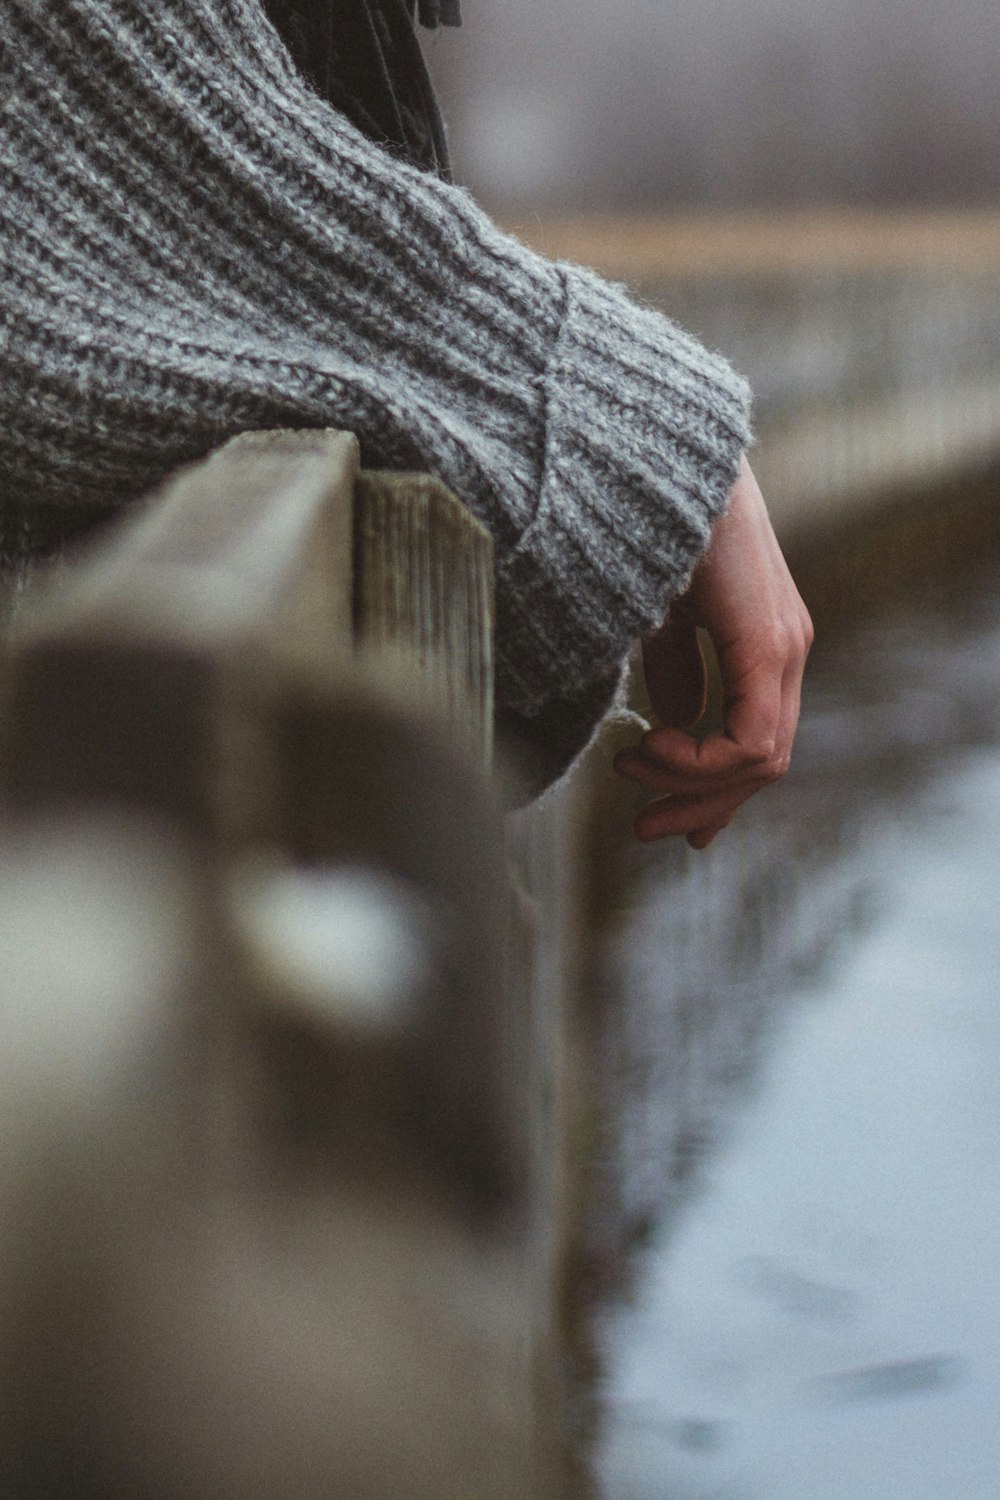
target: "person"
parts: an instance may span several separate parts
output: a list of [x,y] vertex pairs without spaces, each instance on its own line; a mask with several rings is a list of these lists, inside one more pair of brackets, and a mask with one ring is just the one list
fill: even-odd
[[[748,462],[749,391],[727,364],[665,318],[584,269],[550,262],[503,233],[449,176],[445,136],[418,46],[411,0],[0,0],[0,489],[0,566],[10,578],[237,431],[276,426],[342,427],[357,432],[366,465],[429,471],[442,479],[491,530],[496,558],[498,720],[536,792],[566,770],[614,699],[630,643],[643,637],[652,698],[664,722],[618,759],[618,771],[660,794],[636,824],[641,837],[683,834],[697,848],[711,841],[745,798],[783,773],[790,757],[811,626],[779,551]],[[696,624],[708,628],[719,652],[726,702],[724,731],[699,742],[685,731]],[[456,0],[419,0],[422,22],[456,22]]]

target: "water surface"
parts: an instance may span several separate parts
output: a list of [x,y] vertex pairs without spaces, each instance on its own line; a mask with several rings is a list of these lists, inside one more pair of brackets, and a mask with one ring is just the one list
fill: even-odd
[[956,591],[913,590],[892,609],[819,654],[806,705],[798,766],[786,789],[763,799],[737,840],[699,867],[673,855],[638,872],[635,906],[610,952],[609,971],[635,997],[612,1040],[612,1070],[621,1091],[615,1204],[619,1222],[654,1224],[645,1247],[632,1253],[628,1290],[599,1317],[604,1419],[597,1463],[603,1500],[994,1500],[1000,1472],[1000,1303],[995,1288],[1000,1239],[1000,596],[988,569]]

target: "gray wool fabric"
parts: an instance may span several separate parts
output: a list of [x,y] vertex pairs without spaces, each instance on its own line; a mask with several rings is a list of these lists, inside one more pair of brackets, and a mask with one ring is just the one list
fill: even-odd
[[31,548],[139,495],[168,471],[242,430],[274,426],[338,426],[358,433],[366,465],[427,470],[443,479],[490,529],[497,545],[497,690],[504,712],[524,728],[571,720],[578,739],[606,706],[629,643],[658,622],[687,579],[724,504],[748,436],[748,391],[726,364],[664,318],[583,269],[547,262],[498,230],[465,192],[375,146],[305,83],[255,0],[0,0],[0,491],[8,530]]

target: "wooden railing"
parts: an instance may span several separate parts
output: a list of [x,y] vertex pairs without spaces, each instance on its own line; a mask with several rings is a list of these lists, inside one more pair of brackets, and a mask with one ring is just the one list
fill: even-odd
[[[719,860],[625,850],[630,794],[609,784],[607,744],[541,804],[502,818],[491,764],[490,540],[441,487],[422,477],[360,474],[354,439],[333,433],[249,434],[176,477],[135,516],[33,593],[10,639],[0,705],[0,1069],[0,1299],[7,1383],[0,1406],[0,1494],[114,1500],[345,1496],[345,1500],[585,1500],[585,1412],[574,1418],[573,1341],[565,1310],[592,1209],[586,1174],[599,1128],[666,1163],[625,1202],[609,1194],[593,1240],[610,1261],[626,1227],[667,1207],[668,1123],[651,1112],[630,1033],[621,1047],[634,1121],[611,1128],[599,1085],[592,971],[603,923],[628,944],[632,905],[654,858],[665,888],[694,883],[697,924],[659,937],[695,966],[720,907]],[[851,531],[913,477],[982,470],[998,453],[996,374],[980,329],[998,322],[992,264],[829,265],[825,227],[813,263],[781,268],[781,290],[740,231],[738,264],[675,263],[656,242],[641,266],[615,261],[631,234],[599,254],[573,240],[548,247],[606,265],[763,374],[761,469],[784,539],[804,546],[830,522]],[[816,548],[810,606],[852,597],[827,546]],[[822,382],[847,371],[868,360],[869,386],[856,404]],[[916,361],[858,306],[925,339]],[[931,327],[947,287],[969,315]],[[752,864],[739,853],[730,854],[736,903]]]
[[352,1500],[543,1500],[584,1491],[568,1476],[560,1283],[571,1253],[578,1091],[574,1070],[589,801],[571,788],[503,824],[491,776],[491,548],[488,536],[441,486],[423,477],[359,474],[355,440],[341,433],[248,434],[177,475],[133,517],[39,590],[14,629],[3,679],[1,775],[5,812],[0,869],[0,965],[5,977],[0,1185],[5,1202],[0,1277],[9,1383],[0,1414],[0,1490],[36,1497],[348,1497]]

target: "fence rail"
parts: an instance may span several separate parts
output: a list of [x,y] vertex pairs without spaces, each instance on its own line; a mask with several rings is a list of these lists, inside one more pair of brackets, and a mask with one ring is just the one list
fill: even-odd
[[0,1475],[15,1495],[252,1496],[499,1500],[567,1494],[559,1288],[570,1233],[573,1029],[587,806],[572,791],[503,825],[491,785],[491,545],[484,531],[442,487],[423,477],[359,473],[356,442],[344,433],[250,433],[174,477],[132,518],[36,593],[13,631],[2,683],[0,959],[5,973],[2,1186],[9,1209],[0,1246],[0,1297],[9,1310],[8,1391],[0,1421]]
[[[668,1203],[657,1171],[630,1201],[609,1197],[595,1231],[586,1168],[605,1146],[621,1154],[610,1112],[650,1113],[643,1060],[629,1052],[625,1104],[601,1094],[609,1046],[591,990],[611,948],[632,942],[649,854],[624,849],[632,794],[607,778],[608,744],[542,803],[502,820],[492,786],[491,542],[456,500],[426,477],[361,473],[356,442],[344,433],[250,433],[176,476],[136,515],[36,591],[17,616],[0,681],[0,1069],[1,1312],[7,1328],[0,1421],[0,1486],[15,1496],[112,1500],[348,1496],[353,1500],[585,1500],[585,1414],[573,1413],[567,1291],[587,1237],[610,1257],[622,1228]],[[549,231],[548,248],[622,274],[744,365],[764,389],[759,467],[786,540],[877,513],[891,490],[994,464],[1000,441],[990,329],[998,323],[993,219],[943,257],[928,238],[914,261],[899,235],[877,265],[816,231],[803,262],[787,253],[786,237],[735,234],[714,262],[640,234],[639,261],[614,261],[633,240],[613,226],[599,245]],[[692,872],[676,850],[660,863],[697,890],[697,935],[672,932],[680,977],[719,901],[709,860]],[[628,1125],[639,1152],[667,1128],[651,1116]],[[824,549],[821,571],[834,589],[838,574]]]

